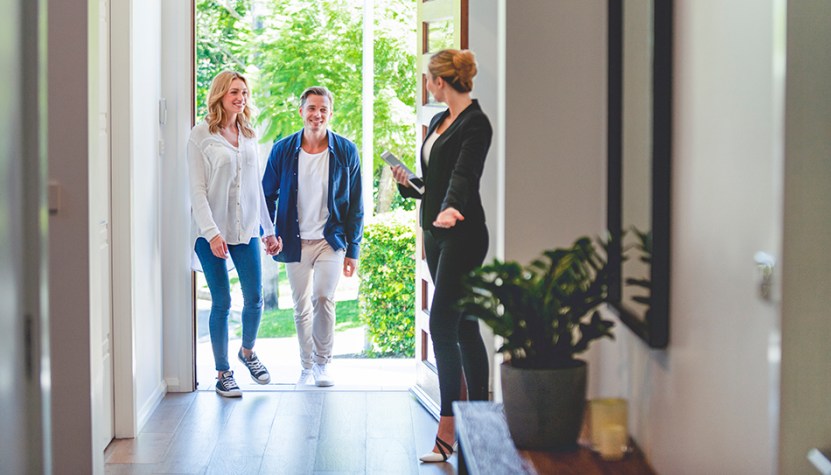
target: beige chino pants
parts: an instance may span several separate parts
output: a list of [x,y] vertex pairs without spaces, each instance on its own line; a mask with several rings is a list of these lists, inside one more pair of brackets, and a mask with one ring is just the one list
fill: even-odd
[[299,345],[301,364],[304,369],[312,369],[313,363],[326,364],[331,361],[334,341],[335,313],[334,293],[343,270],[345,250],[334,251],[324,238],[317,240],[301,240],[301,262],[286,263],[287,276],[291,287],[294,306],[294,315]]

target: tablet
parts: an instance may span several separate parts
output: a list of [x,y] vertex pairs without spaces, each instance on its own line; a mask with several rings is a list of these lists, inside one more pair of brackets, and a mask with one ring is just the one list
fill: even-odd
[[407,167],[394,155],[388,151],[382,152],[381,158],[392,167],[400,166],[407,172],[409,184],[422,195],[424,192],[424,185],[423,180]]

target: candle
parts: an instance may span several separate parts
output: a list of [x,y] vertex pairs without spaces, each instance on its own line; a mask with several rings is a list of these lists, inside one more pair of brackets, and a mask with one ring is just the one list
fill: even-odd
[[613,461],[621,460],[626,449],[627,437],[625,429],[620,424],[609,424],[604,426],[600,429],[598,449],[600,455],[604,460]]
[[[600,437],[605,427],[612,425],[616,425],[621,427],[626,438],[628,431],[628,421],[627,400],[620,398],[602,398],[590,400],[590,418],[591,440],[593,448],[599,452]],[[623,443],[625,448],[626,442]]]

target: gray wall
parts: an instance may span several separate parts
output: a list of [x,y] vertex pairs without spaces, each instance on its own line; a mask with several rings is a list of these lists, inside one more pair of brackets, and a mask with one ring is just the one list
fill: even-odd
[[51,419],[53,462],[55,469],[64,473],[93,473],[93,465],[90,391],[91,385],[90,362],[90,308],[88,159],[89,155],[88,124],[87,0],[50,0],[48,4],[48,127],[49,179],[60,183],[62,209],[49,219],[49,283],[51,382],[53,393],[60,396],[52,398]]
[[505,201],[504,208],[505,258],[526,262],[538,256],[542,250],[570,244],[581,235],[597,235],[605,226],[605,207],[604,202],[606,139],[606,9],[604,1],[566,1],[535,0],[518,2],[506,2],[505,21],[505,157]]
[[782,347],[782,388],[779,472],[785,474],[817,474],[805,459],[809,448],[831,449],[831,328],[831,254],[827,251],[831,238],[831,81],[831,51],[827,47],[831,42],[831,3],[824,1],[787,2],[787,81],[785,139],[784,221]]

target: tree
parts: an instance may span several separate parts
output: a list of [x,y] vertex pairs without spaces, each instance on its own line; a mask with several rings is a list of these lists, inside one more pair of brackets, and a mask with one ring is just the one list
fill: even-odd
[[211,81],[220,72],[227,69],[247,73],[252,65],[252,52],[253,31],[251,27],[251,0],[198,0],[196,6],[196,96],[197,118],[205,117],[207,110],[207,96]]

